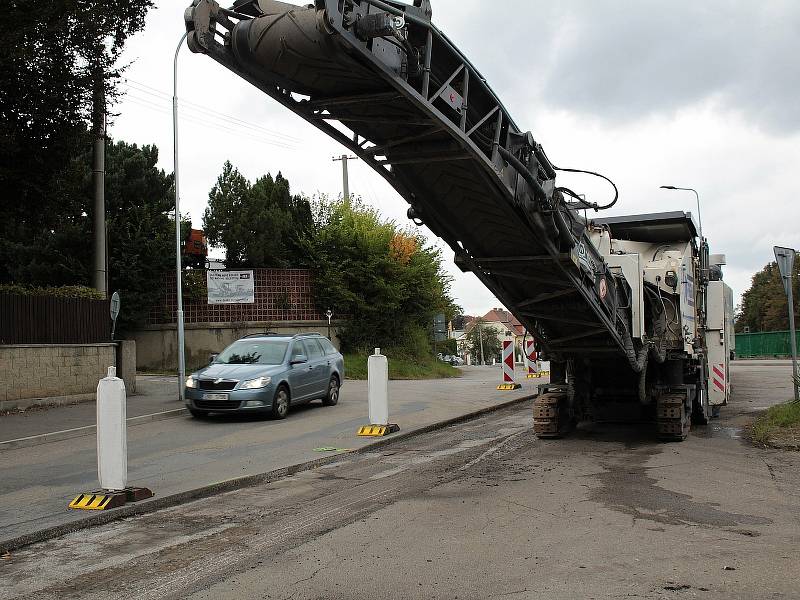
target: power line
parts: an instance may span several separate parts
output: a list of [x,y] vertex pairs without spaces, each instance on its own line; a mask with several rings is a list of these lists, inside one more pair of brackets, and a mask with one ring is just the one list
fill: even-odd
[[[258,128],[241,125],[237,123],[226,122],[224,119],[198,111],[190,107],[185,107],[182,111],[182,116],[189,115],[202,120],[203,123],[212,124],[226,128],[235,128],[244,135],[259,137],[259,139],[267,139],[268,133]],[[142,97],[131,92],[141,92],[134,88],[130,88],[130,91],[126,93],[126,98],[137,100],[140,102],[145,102],[162,109],[169,111],[169,106],[167,102],[160,98]],[[283,147],[295,147],[297,143],[294,143],[289,140],[277,138],[269,140],[273,144]],[[263,132],[267,134],[263,138],[258,136]]]
[[[291,142],[302,142],[299,138],[277,131],[256,124],[213,109],[206,106],[183,99],[179,99],[179,104],[187,107],[191,107],[195,109],[217,117],[227,121],[251,128],[258,129],[269,135],[282,138]],[[148,85],[126,77],[123,82],[131,89],[147,94],[159,97],[171,103],[173,97],[168,93]]]
[[[217,123],[210,122],[206,119],[197,115],[187,114],[184,113],[180,115],[180,119],[196,124],[202,127],[216,130],[240,138],[246,138],[253,141],[269,145],[286,149],[294,149],[297,145],[292,145],[258,136],[247,130],[233,128]],[[126,99],[133,104],[165,115],[171,115],[171,111],[164,106],[148,100],[131,95]]]

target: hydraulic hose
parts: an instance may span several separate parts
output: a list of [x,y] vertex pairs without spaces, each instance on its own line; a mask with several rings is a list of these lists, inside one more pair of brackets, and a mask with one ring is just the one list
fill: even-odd
[[[542,202],[547,202],[547,196],[543,188],[525,165],[516,157],[506,149],[500,146],[498,150],[502,158],[518,171],[525,181],[533,188],[535,196]],[[563,244],[571,249],[575,244],[575,239],[565,221],[563,216],[558,208],[554,207],[553,214],[553,218]]]

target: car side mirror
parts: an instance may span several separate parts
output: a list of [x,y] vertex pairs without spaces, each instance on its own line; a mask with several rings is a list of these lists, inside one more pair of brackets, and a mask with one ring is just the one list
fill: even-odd
[[290,365],[294,365],[306,363],[308,358],[304,355],[298,355],[290,361]]
[[209,364],[211,364],[215,361],[218,356],[218,354],[210,354],[209,357]]

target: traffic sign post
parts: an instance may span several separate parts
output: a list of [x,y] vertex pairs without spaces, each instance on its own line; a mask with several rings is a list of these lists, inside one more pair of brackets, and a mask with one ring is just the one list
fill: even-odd
[[792,365],[794,397],[795,402],[800,402],[800,373],[797,366],[797,347],[794,314],[793,295],[793,275],[794,261],[796,253],[795,249],[780,247],[775,247],[774,250],[776,259],[780,272],[787,296],[788,301],[790,340],[793,361]]
[[114,341],[115,330],[117,319],[119,315],[120,309],[120,297],[118,292],[114,292],[111,298],[110,307],[110,314],[112,321],[112,327],[111,340]]

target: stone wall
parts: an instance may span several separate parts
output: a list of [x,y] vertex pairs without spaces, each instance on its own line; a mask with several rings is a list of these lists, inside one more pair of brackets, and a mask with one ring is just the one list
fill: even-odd
[[[117,343],[100,344],[44,345],[12,345],[0,346],[0,410],[7,410],[35,405],[55,404],[94,400],[98,381],[107,374],[108,367],[116,364]],[[120,352],[123,362],[119,364],[121,372],[127,372],[126,388],[131,394],[135,389],[135,379],[131,379],[132,369],[124,363],[135,363],[136,346],[130,343]]]
[[[266,323],[255,322],[243,323],[193,323],[185,325],[186,372],[194,370],[208,364],[209,355],[218,353],[235,341],[249,334],[271,332],[289,334],[315,332],[328,336],[328,321],[281,321]],[[177,369],[177,339],[176,324],[148,326],[133,334],[136,344],[137,369],[141,371],[173,371]],[[332,342],[339,348],[339,343],[336,334],[336,322],[331,329]]]

